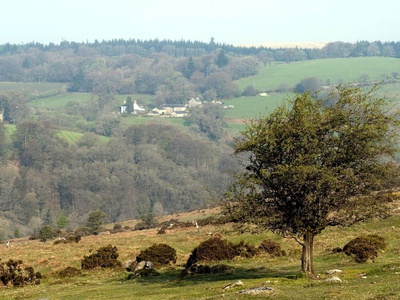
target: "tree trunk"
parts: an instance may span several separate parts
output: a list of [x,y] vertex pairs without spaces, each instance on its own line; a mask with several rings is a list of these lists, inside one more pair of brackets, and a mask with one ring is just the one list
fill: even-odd
[[303,238],[302,251],[301,263],[302,267],[302,272],[306,273],[307,275],[312,277],[314,276],[313,259],[313,250],[314,234],[310,233],[306,233]]

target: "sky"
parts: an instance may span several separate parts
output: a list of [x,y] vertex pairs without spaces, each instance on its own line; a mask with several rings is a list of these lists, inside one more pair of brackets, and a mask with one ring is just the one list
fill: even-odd
[[400,41],[400,0],[382,0],[378,1],[360,0],[222,0],[65,0],[0,0],[0,44],[10,43],[21,44],[33,42],[58,44],[62,41],[79,42],[89,42],[116,39],[140,39],[144,40],[155,39],[184,40],[208,42],[213,38],[218,43],[241,45],[254,45],[274,43],[315,42],[322,43],[340,41],[353,43],[359,41]]

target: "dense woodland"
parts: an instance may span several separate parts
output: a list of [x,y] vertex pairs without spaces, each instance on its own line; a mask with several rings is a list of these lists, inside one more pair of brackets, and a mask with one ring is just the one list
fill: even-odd
[[107,142],[101,141],[97,135],[86,133],[76,144],[70,144],[58,137],[55,130],[39,122],[33,121],[25,121],[18,124],[11,141],[7,142],[4,125],[0,123],[1,145],[0,188],[0,200],[2,239],[16,234],[27,234],[45,224],[54,226],[67,217],[69,227],[74,228],[84,224],[89,212],[100,209],[106,213],[109,221],[120,221],[152,215],[156,216],[215,205],[214,200],[223,193],[230,181],[231,172],[235,167],[235,162],[230,156],[231,150],[227,147],[190,134],[175,126],[162,124],[132,125],[123,130],[120,135],[113,137]]
[[[231,181],[232,172],[239,167],[232,157],[231,137],[224,131],[223,110],[205,105],[186,120],[187,127],[196,129],[194,133],[175,126],[159,122],[139,125],[126,125],[114,114],[116,94],[151,94],[153,107],[165,103],[184,103],[194,96],[206,101],[260,93],[251,86],[242,91],[234,80],[257,74],[260,66],[273,63],[337,57],[380,56],[400,57],[400,43],[360,42],[353,44],[340,42],[330,43],[321,49],[273,49],[262,47],[240,47],[215,43],[212,38],[209,43],[184,41],[163,41],[117,40],[88,43],[65,42],[46,45],[35,43],[20,45],[0,44],[0,82],[50,82],[65,83],[66,89],[61,88],[50,92],[55,95],[68,91],[91,93],[91,99],[88,104],[69,101],[61,111],[44,113],[29,106],[29,102],[50,94],[34,95],[15,90],[0,91],[0,109],[4,116],[4,123],[0,123],[0,239],[29,234],[44,225],[55,226],[67,217],[69,227],[73,228],[83,224],[89,212],[100,209],[105,212],[112,222],[152,215],[160,215],[196,209],[216,204],[215,200],[225,192]],[[60,128],[85,132],[77,143],[69,143],[57,135]],[[14,132],[5,123],[16,125]],[[109,137],[105,141],[100,136]]]

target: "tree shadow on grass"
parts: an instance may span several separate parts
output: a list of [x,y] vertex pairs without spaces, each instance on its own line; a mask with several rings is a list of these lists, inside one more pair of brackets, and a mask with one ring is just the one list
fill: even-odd
[[183,269],[170,270],[163,272],[158,276],[142,277],[138,277],[134,279],[145,284],[168,283],[169,287],[171,285],[181,286],[205,283],[207,282],[230,281],[234,281],[248,279],[261,279],[263,278],[268,279],[277,278],[285,280],[295,280],[304,277],[302,273],[289,268],[275,269],[271,269],[263,267],[255,268],[229,267],[229,271],[222,273],[211,273],[187,275],[183,276],[182,273]]

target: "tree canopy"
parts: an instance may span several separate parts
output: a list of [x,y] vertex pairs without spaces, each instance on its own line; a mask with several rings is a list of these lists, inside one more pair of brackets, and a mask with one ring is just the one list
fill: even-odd
[[375,88],[365,92],[356,87],[340,85],[330,95],[329,99],[314,98],[308,93],[298,94],[286,104],[276,109],[271,115],[249,121],[246,130],[235,141],[235,152],[243,161],[245,170],[237,174],[237,180],[227,195],[227,212],[237,220],[254,222],[283,236],[295,238],[302,246],[302,271],[313,275],[313,238],[329,226],[346,226],[384,214],[385,206],[390,198],[387,190],[393,182],[396,166],[390,158],[395,154],[397,144],[396,140],[399,113],[390,111],[388,100],[374,97]]

